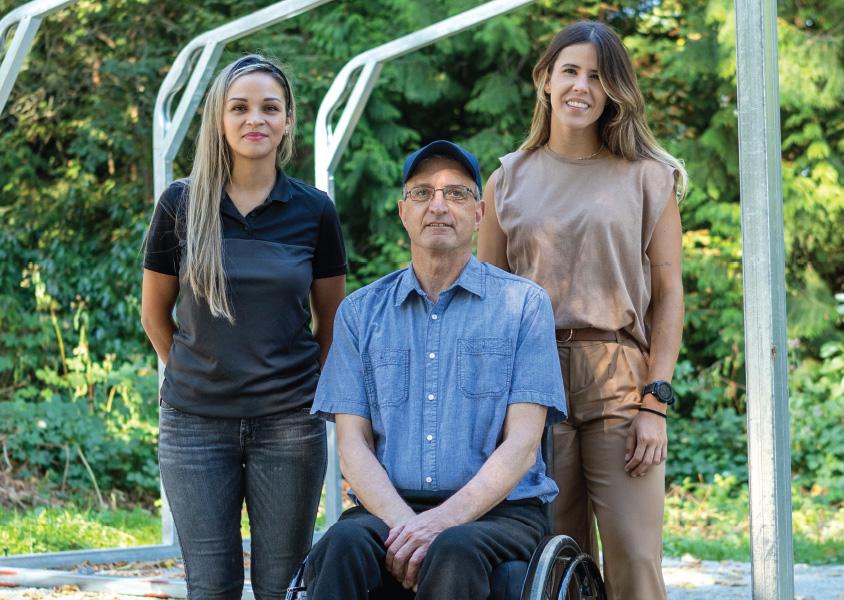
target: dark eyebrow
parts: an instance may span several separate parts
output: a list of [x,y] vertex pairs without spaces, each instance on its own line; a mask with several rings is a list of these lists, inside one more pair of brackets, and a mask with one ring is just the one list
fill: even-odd
[[[235,97],[227,99],[227,102],[238,101],[245,102],[249,101],[245,98]],[[263,101],[271,101],[282,102],[282,99],[277,97],[268,97],[263,99]]]
[[[581,68],[580,65],[579,65],[572,63],[566,63],[560,66],[562,67],[568,67]],[[591,69],[591,72],[597,73],[599,71],[596,69]]]

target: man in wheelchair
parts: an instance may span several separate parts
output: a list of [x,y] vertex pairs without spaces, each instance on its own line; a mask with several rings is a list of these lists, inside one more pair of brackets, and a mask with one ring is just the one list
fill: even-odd
[[386,598],[481,599],[489,597],[491,572],[500,562],[528,559],[548,528],[544,507],[559,491],[547,474],[539,449],[544,426],[564,418],[565,404],[549,298],[538,285],[478,261],[472,255],[472,237],[484,214],[479,166],[473,154],[451,142],[436,141],[418,150],[405,160],[403,199],[398,202],[398,213],[410,239],[412,264],[349,295],[341,305],[335,321],[333,344],[321,377],[312,412],[336,421],[341,467],[358,505],[346,511],[313,548],[304,569],[310,600]]

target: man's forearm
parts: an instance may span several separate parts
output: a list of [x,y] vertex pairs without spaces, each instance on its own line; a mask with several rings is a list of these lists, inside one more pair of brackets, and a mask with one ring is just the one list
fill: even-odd
[[340,450],[341,469],[345,478],[349,483],[361,504],[371,513],[381,519],[392,529],[414,515],[414,511],[405,503],[392,484],[386,472],[375,456],[370,447],[361,441],[356,440],[341,445]]
[[476,520],[504,500],[536,461],[538,446],[533,440],[511,439],[503,442],[487,460],[477,474],[462,488],[445,502],[435,509],[452,521],[450,526],[458,525]]

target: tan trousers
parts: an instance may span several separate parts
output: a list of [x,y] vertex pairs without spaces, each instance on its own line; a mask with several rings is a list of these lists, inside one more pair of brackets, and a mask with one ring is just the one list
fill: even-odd
[[554,532],[570,535],[597,560],[598,550],[594,522],[596,516],[603,548],[603,571],[610,600],[665,600],[666,594],[661,568],[665,473],[664,464],[649,469],[645,476],[634,479],[624,471],[625,437],[641,400],[640,391],[647,382],[648,368],[647,357],[632,340],[620,336],[616,342],[585,341],[557,343],[567,398],[569,420],[554,427],[553,474],[561,492],[554,505]]

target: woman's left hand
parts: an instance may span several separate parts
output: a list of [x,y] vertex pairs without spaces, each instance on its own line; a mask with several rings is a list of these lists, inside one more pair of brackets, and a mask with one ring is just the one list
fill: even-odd
[[645,475],[651,466],[663,463],[667,457],[668,444],[666,418],[644,411],[640,411],[634,418],[628,431],[626,440],[625,459],[625,470],[633,477],[640,477]]

